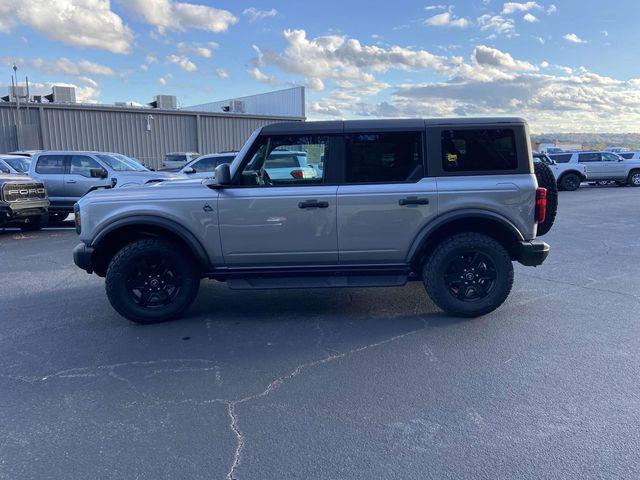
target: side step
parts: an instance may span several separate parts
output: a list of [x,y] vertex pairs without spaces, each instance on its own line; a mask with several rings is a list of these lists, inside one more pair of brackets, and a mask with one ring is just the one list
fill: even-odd
[[227,284],[231,289],[240,290],[281,289],[320,288],[383,287],[404,286],[408,280],[407,274],[386,274],[384,275],[339,275],[264,277],[257,277],[235,278],[227,279]]

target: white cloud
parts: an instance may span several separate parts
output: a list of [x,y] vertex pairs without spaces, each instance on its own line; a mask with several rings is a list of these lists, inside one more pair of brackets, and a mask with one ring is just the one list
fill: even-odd
[[582,44],[583,43],[587,43],[587,42],[574,33],[570,33],[563,36],[564,39],[572,43]]
[[524,61],[516,60],[508,53],[503,52],[497,49],[482,45],[477,45],[472,54],[472,58],[478,65],[491,67],[503,70],[520,71],[534,71],[538,69],[531,63]]
[[219,78],[224,79],[225,79],[229,78],[229,74],[227,70],[223,68],[217,68],[216,70],[216,74]]
[[162,86],[166,85],[167,83],[167,78],[163,77],[159,77],[161,78],[158,78],[157,83]]
[[166,61],[174,64],[186,71],[192,73],[198,70],[197,65],[191,61],[187,56],[173,54],[166,57]]
[[179,42],[176,46],[177,52],[184,54],[190,53],[208,59],[213,57],[213,53],[219,46],[219,44],[215,42],[208,42],[207,44]]
[[486,14],[481,16],[477,19],[481,30],[484,31],[490,30],[498,34],[512,35],[515,31],[515,24],[513,20],[509,18],[506,18],[500,15],[493,15]]
[[554,13],[557,12],[557,8],[555,4],[551,4],[548,8],[547,10],[547,14],[549,14],[549,15]]
[[609,32],[606,30],[602,30],[601,33],[604,37],[608,37],[609,36]]
[[449,26],[453,27],[464,28],[470,25],[469,19],[463,18],[459,18],[454,15],[450,12],[443,12],[443,13],[435,15],[425,20],[424,23],[431,26]]
[[73,61],[64,57],[54,60],[48,59],[36,58],[27,62],[29,66],[48,74],[61,74],[71,76],[102,75],[105,76],[114,76],[118,74],[110,67],[86,60]]
[[448,8],[448,6],[446,5],[431,5],[429,6],[425,6],[424,9],[426,11],[440,10],[444,10]]
[[530,23],[534,23],[539,21],[537,17],[534,15],[530,13],[526,13],[523,17],[523,20]]
[[503,15],[507,15],[519,12],[524,12],[529,11],[535,9],[539,10],[543,10],[541,6],[537,2],[533,1],[528,1],[523,3],[515,2],[508,2],[504,3],[502,13]]
[[8,30],[18,24],[24,24],[51,40],[60,41],[68,45],[101,49],[120,54],[131,53],[133,40],[133,33],[130,28],[125,25],[121,17],[111,10],[109,0],[0,0],[0,28]]
[[277,84],[277,79],[273,76],[269,76],[264,74],[259,68],[255,67],[247,71],[251,76],[258,81],[264,83],[268,83],[273,85]]
[[116,0],[125,8],[135,14],[148,24],[155,26],[160,33],[171,30],[185,31],[192,28],[218,33],[227,31],[229,27],[237,23],[238,19],[229,11],[208,6],[170,0]]
[[249,7],[243,11],[243,15],[247,16],[250,22],[252,23],[258,20],[261,20],[266,18],[273,17],[277,16],[278,12],[275,8],[268,10],[260,10],[253,7]]

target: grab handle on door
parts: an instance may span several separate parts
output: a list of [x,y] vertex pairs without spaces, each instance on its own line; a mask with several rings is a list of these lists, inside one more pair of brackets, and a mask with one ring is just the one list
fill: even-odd
[[77,183],[77,181],[75,180],[67,180],[66,183],[73,184]]
[[400,207],[401,206],[412,205],[428,205],[430,201],[426,198],[410,197],[406,197],[408,198],[400,199],[399,202]]
[[329,204],[329,203],[325,201],[309,200],[305,200],[307,201],[300,202],[298,203],[298,207],[302,209],[311,208],[328,208]]

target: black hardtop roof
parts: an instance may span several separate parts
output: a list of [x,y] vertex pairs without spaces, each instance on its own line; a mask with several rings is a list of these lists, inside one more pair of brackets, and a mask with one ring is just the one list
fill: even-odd
[[405,119],[346,120],[342,121],[316,121],[294,122],[279,122],[262,127],[261,134],[290,134],[323,132],[324,133],[337,133],[353,131],[373,130],[380,131],[393,131],[405,129],[419,129],[429,126],[466,126],[485,125],[489,126],[512,125],[526,125],[526,121],[518,117],[464,117],[460,118]]

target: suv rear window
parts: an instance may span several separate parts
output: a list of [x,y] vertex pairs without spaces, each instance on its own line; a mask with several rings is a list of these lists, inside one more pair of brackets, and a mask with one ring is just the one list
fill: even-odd
[[422,137],[420,132],[403,132],[401,133],[351,133],[345,135],[346,157],[346,183],[388,183],[412,181],[416,181],[424,176],[424,171],[422,159]]
[[572,156],[572,154],[552,154],[551,153],[550,158],[558,163],[567,163],[571,160]]
[[48,174],[61,174],[65,173],[65,155],[46,155],[44,156],[40,156],[37,161],[36,170],[37,173]]
[[619,153],[618,155],[625,159],[632,159],[634,155],[634,153]]
[[517,169],[518,162],[514,130],[510,129],[467,129],[463,130],[444,130],[441,136],[443,170],[449,172],[500,171]]

